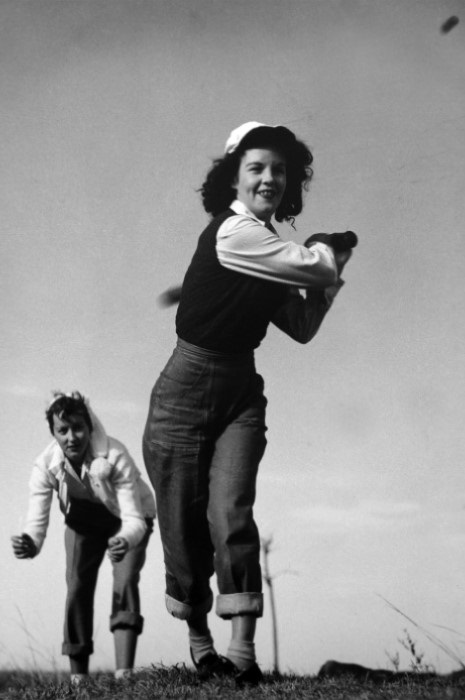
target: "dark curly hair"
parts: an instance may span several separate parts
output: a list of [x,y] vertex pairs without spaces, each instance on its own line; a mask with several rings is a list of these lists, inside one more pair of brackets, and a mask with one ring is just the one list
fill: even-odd
[[302,211],[303,203],[302,197],[303,191],[307,189],[313,173],[311,166],[314,158],[307,146],[301,141],[295,139],[285,144],[273,138],[268,131],[263,134],[260,130],[256,130],[243,139],[237,150],[222,157],[214,160],[200,191],[205,211],[215,217],[227,209],[236,197],[236,191],[232,184],[236,178],[242,157],[247,149],[254,148],[272,148],[277,150],[285,156],[286,164],[286,187],[281,201],[275,213],[276,220],[280,222],[285,220],[293,224],[296,216]]
[[79,415],[84,419],[91,433],[93,429],[92,422],[83,396],[76,391],[71,394],[64,394],[60,392],[55,392],[55,398],[45,412],[45,416],[49,426],[51,434],[54,435],[54,427],[53,416],[56,415],[60,418],[67,420],[72,415]]

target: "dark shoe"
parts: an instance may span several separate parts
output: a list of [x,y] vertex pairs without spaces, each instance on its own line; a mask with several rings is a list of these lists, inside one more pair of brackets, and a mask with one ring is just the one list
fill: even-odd
[[215,652],[209,652],[198,661],[196,661],[190,648],[190,654],[198,675],[201,680],[207,680],[213,677],[234,676],[237,672],[236,666],[227,658],[219,655]]
[[264,680],[263,675],[257,663],[255,661],[250,667],[245,670],[241,671],[236,670],[235,678],[236,686],[243,687],[247,685],[252,686],[256,686]]

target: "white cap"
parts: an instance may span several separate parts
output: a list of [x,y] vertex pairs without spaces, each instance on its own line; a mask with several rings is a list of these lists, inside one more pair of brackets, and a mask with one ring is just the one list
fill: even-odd
[[295,140],[294,134],[287,128],[281,125],[274,125],[274,126],[254,121],[250,121],[243,124],[233,130],[230,134],[225,145],[225,153],[230,154],[235,151],[246,136],[251,132],[257,129],[263,129],[268,130],[272,133],[274,132],[277,139],[290,142]]

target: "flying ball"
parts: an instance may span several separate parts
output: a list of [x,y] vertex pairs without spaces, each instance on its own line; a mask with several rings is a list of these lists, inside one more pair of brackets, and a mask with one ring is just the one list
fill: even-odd
[[459,18],[456,16],[450,16],[441,26],[441,31],[444,35],[445,34],[451,31],[459,22]]

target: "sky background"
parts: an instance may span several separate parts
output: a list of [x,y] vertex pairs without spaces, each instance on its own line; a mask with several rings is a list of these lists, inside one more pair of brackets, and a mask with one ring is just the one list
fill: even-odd
[[[0,0],[0,83],[2,124],[0,184],[1,210],[0,230],[2,461],[0,644],[0,667],[69,668],[61,654],[62,622],[65,595],[63,525],[55,499],[46,545],[36,560],[14,560],[8,538],[20,532],[27,505],[27,484],[33,460],[50,439],[43,413],[52,388],[85,392],[108,431],[126,444],[144,474],[140,443],[151,389],[173,349],[175,307],[163,309],[156,302],[160,292],[181,281],[207,219],[197,192],[214,157],[220,156],[230,130],[249,119],[288,126],[313,149],[315,175],[296,229],[279,224],[281,236],[301,242],[316,231],[356,230],[360,243],[344,273],[346,283],[315,340],[303,347],[272,327],[256,356],[268,398],[268,448],[259,473],[256,518],[263,536],[274,538],[269,562],[276,595],[281,670],[314,674],[328,658],[385,668],[396,651],[405,669],[411,660],[400,644],[407,629],[428,662],[444,673],[459,665],[387,603],[386,599],[465,660],[465,432],[464,325],[465,117],[465,3],[456,0],[36,0]],[[137,665],[189,663],[186,628],[165,611],[162,551],[156,529],[140,584],[146,629],[139,641]],[[112,568],[107,560],[101,571],[96,599],[94,669],[113,668],[112,638],[108,630]],[[266,590],[266,611],[255,638],[259,663],[268,670],[273,662],[270,607]],[[220,653],[226,652],[230,625],[212,616],[211,625]],[[463,21],[448,34],[439,32],[443,21],[455,13]]]

